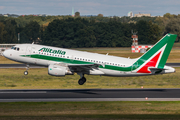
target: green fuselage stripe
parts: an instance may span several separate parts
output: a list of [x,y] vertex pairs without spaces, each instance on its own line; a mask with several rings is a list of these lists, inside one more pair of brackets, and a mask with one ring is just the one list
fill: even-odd
[[[74,60],[60,57],[49,56],[38,54],[34,54],[32,55],[20,55],[23,57],[28,57],[38,59],[47,60],[57,62],[62,62],[70,64],[95,64],[92,62],[82,61],[78,60]],[[133,69],[132,66],[128,67],[122,67],[118,66],[106,65],[103,67],[102,65],[98,67],[100,68],[114,70],[127,72],[130,71],[134,70],[138,67],[133,66]]]

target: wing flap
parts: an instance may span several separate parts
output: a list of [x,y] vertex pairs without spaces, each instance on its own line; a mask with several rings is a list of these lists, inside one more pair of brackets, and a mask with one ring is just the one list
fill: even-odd
[[68,68],[69,66],[73,71],[78,72],[84,72],[82,73],[87,72],[89,73],[89,71],[95,69],[99,69],[97,68],[101,65],[99,64],[68,64]]

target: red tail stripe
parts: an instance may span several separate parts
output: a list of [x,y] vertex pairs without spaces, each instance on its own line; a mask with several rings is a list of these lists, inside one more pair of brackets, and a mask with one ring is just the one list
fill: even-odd
[[160,52],[155,56],[147,63],[138,71],[136,72],[139,73],[150,73],[152,72],[148,70],[148,67],[155,67],[160,56],[161,52]]

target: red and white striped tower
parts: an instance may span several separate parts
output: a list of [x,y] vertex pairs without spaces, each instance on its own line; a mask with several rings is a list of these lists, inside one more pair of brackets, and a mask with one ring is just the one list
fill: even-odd
[[132,30],[133,35],[132,36],[133,40],[132,45],[132,52],[138,52],[138,37],[137,34],[136,36],[137,32],[135,33],[134,34]]

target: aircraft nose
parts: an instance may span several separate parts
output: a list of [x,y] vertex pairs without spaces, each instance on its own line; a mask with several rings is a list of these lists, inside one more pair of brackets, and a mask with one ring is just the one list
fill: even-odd
[[6,57],[6,52],[5,50],[2,54],[2,56]]
[[3,52],[3,56],[7,58],[9,58],[10,55],[8,50],[6,50]]

